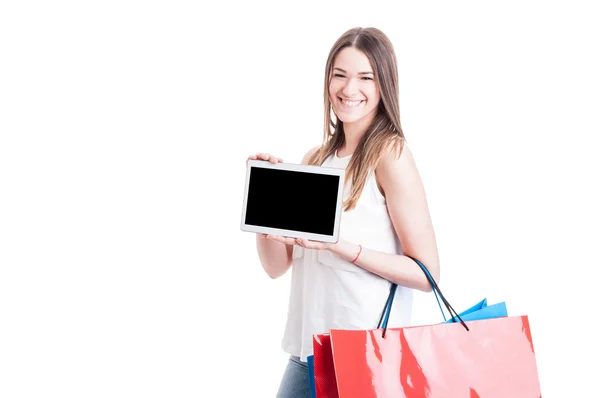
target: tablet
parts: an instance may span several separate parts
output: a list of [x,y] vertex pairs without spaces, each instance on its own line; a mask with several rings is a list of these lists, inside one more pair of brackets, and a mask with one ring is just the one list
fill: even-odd
[[243,202],[241,225],[243,231],[284,236],[333,243],[338,242],[343,198],[345,169],[286,163],[273,164],[267,161],[249,160],[248,162]]

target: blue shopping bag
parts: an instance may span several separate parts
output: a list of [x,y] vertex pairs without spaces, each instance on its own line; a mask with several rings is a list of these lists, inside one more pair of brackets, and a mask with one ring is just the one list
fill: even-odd
[[[486,298],[459,314],[455,311],[442,294],[437,284],[425,266],[418,260],[409,256],[413,260],[417,263],[426,276],[431,286],[441,311],[444,319],[444,323],[461,322],[468,332],[468,326],[463,322],[504,317],[508,317],[508,314],[505,302],[489,305]],[[383,336],[385,336],[391,308],[397,287],[396,283],[390,286],[390,292],[379,322],[377,328],[383,328]],[[311,398],[317,398],[317,387],[315,383],[314,355],[307,357],[308,373]],[[440,302],[440,298],[450,315],[450,319],[446,319],[445,313]]]
[[311,398],[316,398],[315,373],[314,375],[314,355],[312,355],[307,357],[308,372],[309,382],[310,392]]
[[[478,320],[489,319],[508,316],[507,310],[505,302],[501,302],[496,304],[490,305],[487,304],[487,299],[483,299],[483,300],[472,307],[459,314],[458,314],[463,321],[471,321]],[[445,323],[456,322],[458,317],[454,317],[444,322]]]

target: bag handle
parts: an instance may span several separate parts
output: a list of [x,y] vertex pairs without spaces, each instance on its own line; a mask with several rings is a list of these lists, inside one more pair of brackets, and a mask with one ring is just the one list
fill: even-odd
[[[389,295],[384,310],[378,324],[379,329],[382,325],[382,320],[384,323],[384,328],[387,328],[387,324],[389,317],[391,306],[392,300]],[[446,318],[445,313],[442,308],[439,299],[438,295],[437,290],[433,289],[433,292],[445,322]],[[392,284],[390,288],[390,294],[392,297],[395,296],[395,293],[397,286],[396,284]],[[432,277],[429,273],[428,280]]]
[[[459,315],[449,303],[442,293],[439,287],[425,266],[418,260],[410,256],[406,256],[413,260],[421,269],[423,271],[431,286],[445,321],[446,319],[444,312],[440,305],[439,298],[441,298],[444,305],[450,314],[452,322],[456,322],[457,318],[467,331],[469,331],[468,327]],[[393,283],[390,287],[390,292],[378,324],[377,328],[383,328],[382,337],[385,338],[388,323],[392,305],[396,290],[397,290],[397,284]],[[454,312],[455,316],[451,316]]]

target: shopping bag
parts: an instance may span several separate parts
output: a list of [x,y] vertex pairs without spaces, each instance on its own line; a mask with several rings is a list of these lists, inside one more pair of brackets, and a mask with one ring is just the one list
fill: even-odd
[[[504,317],[508,316],[507,310],[505,302],[495,304],[488,306],[487,303],[487,299],[483,299],[483,300],[472,307],[459,314],[460,318],[464,321],[491,319],[500,317]],[[446,323],[455,322],[459,321],[457,317],[453,317],[445,322]]]
[[314,354],[307,358],[311,398],[338,397],[337,384],[334,368],[333,355],[332,353],[329,334],[313,335],[313,346]]
[[364,398],[424,398],[473,397],[490,398],[540,398],[541,394],[531,333],[527,315],[471,321],[466,321],[469,331],[465,330],[462,324],[456,323],[389,329],[384,339],[381,330],[330,330],[330,336],[338,395],[341,398],[359,397]]
[[[330,332],[313,336],[313,356],[308,357],[309,378],[311,397],[316,398],[333,398],[338,397],[338,380],[331,343]],[[413,258],[425,274],[429,281],[444,318],[446,319],[440,302],[441,298],[449,313],[456,314],[444,323],[450,323],[459,322],[468,330],[465,322],[480,319],[490,319],[508,316],[505,303],[500,303],[488,306],[486,298],[475,305],[459,314],[449,304],[426,268],[421,262]],[[397,286],[392,284],[389,296],[380,320],[377,329],[383,328],[382,337],[384,339],[393,299]]]

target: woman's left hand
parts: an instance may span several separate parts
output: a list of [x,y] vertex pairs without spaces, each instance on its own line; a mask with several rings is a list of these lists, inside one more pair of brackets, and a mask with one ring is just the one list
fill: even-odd
[[268,239],[274,240],[288,245],[296,245],[300,246],[304,248],[318,250],[326,250],[330,249],[333,244],[331,243],[308,240],[304,238],[292,238],[280,236],[270,234],[265,236]]

